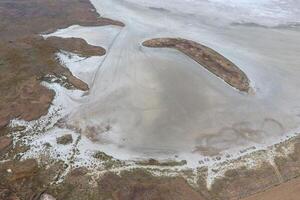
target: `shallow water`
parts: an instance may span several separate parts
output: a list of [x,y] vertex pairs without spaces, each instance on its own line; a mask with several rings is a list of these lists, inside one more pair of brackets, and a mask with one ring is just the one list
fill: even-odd
[[[98,68],[92,72],[94,77],[90,83],[90,92],[78,108],[72,112],[68,119],[68,123],[82,130],[99,145],[99,149],[103,149],[118,158],[118,151],[127,151],[130,158],[143,157],[170,157],[183,154],[208,155],[254,145],[267,145],[287,132],[298,127],[300,123],[300,93],[298,88],[300,84],[300,30],[296,27],[290,27],[289,23],[298,23],[299,15],[299,4],[293,1],[257,1],[223,1],[219,0],[177,1],[154,1],[132,0],[128,1],[116,0],[91,0],[95,7],[102,16],[120,20],[126,24],[125,28],[111,27],[103,27],[91,29],[86,33],[83,27],[79,27],[77,32],[70,29],[55,34],[65,37],[75,36],[82,37],[92,44],[103,46],[108,50],[105,58],[99,62]],[[255,93],[249,95],[238,92],[195,62],[178,51],[170,49],[152,49],[141,46],[142,41],[157,37],[183,37],[211,47],[232,61],[244,71],[251,81]],[[285,29],[276,27],[283,24],[288,24]],[[90,38],[100,38],[95,40]]]

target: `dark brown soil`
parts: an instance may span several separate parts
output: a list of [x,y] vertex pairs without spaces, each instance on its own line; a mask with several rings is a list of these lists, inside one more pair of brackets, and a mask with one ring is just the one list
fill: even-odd
[[24,161],[11,161],[0,165],[0,200],[6,200],[10,197],[17,197],[22,200],[33,199],[45,192],[53,196],[58,200],[83,200],[87,199],[92,200],[168,200],[204,200],[198,192],[194,191],[182,177],[157,177],[153,176],[146,171],[140,169],[129,171],[124,171],[119,175],[109,172],[94,180],[94,184],[91,184],[91,177],[85,168],[80,168],[72,170],[65,178],[64,183],[54,184],[50,183],[56,180],[54,174],[62,172],[65,168],[57,162],[46,168],[39,166],[35,160],[26,160]]
[[9,198],[14,199],[27,200],[40,199],[38,198],[33,198],[49,188],[51,181],[54,181],[55,177],[54,174],[57,173],[63,169],[62,165],[59,163],[54,164],[47,168],[39,167],[37,161],[31,159],[28,160],[20,161],[10,161],[0,164],[0,200],[8,200]]
[[204,67],[209,71],[217,76],[233,87],[239,90],[244,92],[248,92],[250,88],[249,80],[244,72],[239,69],[236,65],[212,49],[196,42],[179,38],[159,38],[155,39],[148,40],[143,42],[143,45],[147,47],[164,48],[173,48],[178,50],[190,57]]
[[105,55],[106,51],[104,48],[90,45],[84,40],[80,38],[64,38],[56,37],[52,36],[54,37],[48,37],[46,40],[49,45],[62,50],[75,53],[80,55],[84,57],[96,56],[100,56]]
[[124,23],[105,18],[101,18],[92,5],[88,0],[72,0],[71,2],[67,0],[3,0],[0,3],[0,36],[1,40],[12,40],[34,34],[39,34],[43,32],[52,32],[59,28],[63,28],[72,25],[77,24],[85,26],[92,26],[112,25],[124,26]]
[[170,200],[168,199],[177,200],[201,200],[203,199],[200,194],[194,191],[187,183],[183,178],[175,177],[177,178],[166,178],[162,177],[158,178],[153,176],[142,170],[135,170],[137,171],[123,172],[120,177],[111,173],[107,173],[99,182],[101,190],[111,195],[106,198],[112,198],[116,200],[144,200],[148,199],[155,200]]
[[64,145],[69,144],[73,142],[73,139],[71,134],[68,134],[64,135],[60,137],[59,136],[56,140],[58,144],[63,144]]
[[242,200],[299,200],[300,198],[300,178],[296,178],[292,180],[262,192],[249,197]]
[[51,74],[60,77],[66,77],[68,83],[76,88],[83,90],[89,90],[88,85],[80,80],[73,76],[69,70],[59,64],[54,54],[60,50],[70,51],[84,56],[105,55],[105,49],[89,45],[84,40],[77,38],[64,39],[56,37],[51,37],[46,40],[36,34],[43,32],[54,31],[59,28],[63,28],[75,24],[91,26],[113,25],[124,26],[121,22],[100,17],[88,0],[73,0],[71,3],[67,0],[57,0],[53,1],[47,0],[6,0],[0,2],[0,36],[1,40],[0,45],[0,89],[1,93],[0,100],[0,128],[6,126],[12,118],[18,118],[23,119],[28,121],[36,119],[47,113],[54,96],[54,92],[40,85],[45,75]]
[[5,152],[6,154],[6,152],[9,148],[10,146],[11,148],[12,143],[12,139],[9,137],[5,136],[1,136],[0,139],[0,158]]
[[200,194],[192,189],[184,179],[180,177],[169,178],[167,177],[155,177],[144,170],[124,171],[119,175],[109,172],[105,173],[102,177],[96,180],[96,184],[92,186],[88,184],[88,180],[87,171],[84,169],[76,169],[68,175],[64,184],[61,188],[57,188],[50,192],[60,199],[69,200],[85,199],[87,196],[89,200],[105,200],[109,199],[114,200],[203,200]]
[[0,43],[0,90],[2,94],[0,97],[0,127],[4,126],[13,118],[20,118],[28,121],[36,119],[47,113],[55,93],[39,84],[46,75],[51,74],[58,77],[66,77],[66,81],[74,87],[85,91],[89,89],[87,84],[73,76],[69,70],[60,64],[55,55],[60,49],[68,51],[75,51],[85,56],[102,55],[106,52],[103,48],[88,45],[84,40],[75,38],[67,39],[52,37],[46,40],[39,36],[31,36],[10,42],[4,41]]
[[210,191],[211,197],[222,200],[239,199],[248,196],[257,192],[268,188],[276,185],[280,183],[280,181],[275,172],[274,168],[270,164],[266,163],[260,168],[255,170],[251,170],[244,168],[240,168],[232,170],[228,170],[225,174],[225,177],[215,181]]

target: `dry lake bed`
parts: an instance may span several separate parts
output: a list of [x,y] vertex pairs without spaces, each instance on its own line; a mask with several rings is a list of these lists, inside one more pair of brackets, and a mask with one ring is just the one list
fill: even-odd
[[[289,184],[296,188],[299,180],[288,181],[300,175],[300,143],[299,139],[300,123],[300,3],[290,0],[229,0],[151,0],[86,0],[67,3],[61,0],[51,3],[44,1],[25,0],[22,5],[18,2],[0,2],[0,15],[7,16],[1,26],[6,27],[0,34],[4,41],[0,49],[1,89],[5,95],[0,99],[1,112],[0,119],[1,136],[0,141],[0,176],[4,181],[0,185],[0,199],[44,199],[48,198],[67,199],[189,199],[233,199],[252,198],[271,199],[270,190],[260,196],[248,197],[270,188],[276,192],[285,190]],[[18,188],[24,183],[32,183],[23,189],[9,189]],[[40,20],[31,20],[37,14]],[[271,187],[282,184],[278,189]],[[293,200],[297,195],[290,193]],[[20,168],[25,163],[28,168]],[[180,186],[180,194],[175,193]],[[62,5],[66,9],[58,10]],[[46,21],[53,15],[52,21]]]

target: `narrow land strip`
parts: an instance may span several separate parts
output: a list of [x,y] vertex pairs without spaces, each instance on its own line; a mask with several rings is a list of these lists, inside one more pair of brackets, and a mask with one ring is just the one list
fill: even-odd
[[197,62],[206,69],[220,78],[233,87],[243,92],[248,92],[250,88],[250,82],[246,74],[233,63],[229,60],[217,52],[212,49],[201,44],[197,43],[193,41],[180,38],[158,38],[149,40],[143,42],[143,45],[147,47],[162,48],[173,48],[185,54]]

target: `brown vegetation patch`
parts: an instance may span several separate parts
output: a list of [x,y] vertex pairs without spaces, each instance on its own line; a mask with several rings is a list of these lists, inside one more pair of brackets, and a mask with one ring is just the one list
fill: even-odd
[[110,195],[106,198],[111,198],[115,200],[145,200],[149,199],[154,200],[170,200],[168,199],[177,200],[201,200],[203,199],[200,194],[193,190],[183,178],[177,177],[172,178],[168,177],[155,177],[143,170],[137,170],[133,171],[126,171],[122,172],[120,176],[111,173],[107,173],[99,182],[101,190]]
[[52,36],[53,37],[48,37],[46,40],[48,44],[59,49],[66,51],[75,53],[80,55],[84,57],[96,56],[100,56],[105,55],[106,51],[104,48],[96,46],[89,45],[86,41],[80,38],[63,38]]
[[[109,199],[114,200],[185,200],[204,200],[200,194],[192,189],[182,177],[157,177],[153,176],[144,170],[138,169],[131,171],[124,171],[119,175],[109,172],[106,173],[99,178],[92,180],[91,174],[87,173],[90,172],[85,168],[78,168],[73,170],[67,175],[62,183],[56,184],[50,184],[50,182],[56,174],[62,172],[63,169],[59,163],[46,167],[37,167],[35,160],[27,160],[20,162],[8,162],[0,166],[0,177],[2,181],[0,184],[0,194],[7,196],[11,195],[20,197],[20,199],[31,199],[32,197],[41,196],[41,194],[45,192],[59,200],[80,200],[84,199],[95,200],[105,200]],[[12,178],[16,172],[23,175],[16,178]],[[26,165],[26,167],[20,171],[19,169],[22,165]]]
[[[291,142],[293,144],[289,144],[294,146],[294,151],[284,157],[279,157],[279,156],[275,158],[275,163],[277,166],[278,170],[282,177],[283,181],[286,181],[294,178],[300,176],[300,137],[295,137],[297,138],[294,138],[290,141],[286,143],[290,143]],[[285,145],[282,145],[279,149],[280,151],[280,148],[285,148]]]
[[270,189],[254,195],[244,199],[242,200],[299,200],[300,196],[300,178],[296,178],[292,180],[285,183],[283,183],[277,186]]
[[280,181],[277,176],[275,172],[273,167],[269,164],[265,162],[259,169],[253,170],[245,168],[240,168],[226,171],[224,178],[217,179],[212,186],[210,193],[213,198],[218,199],[226,200],[227,199],[239,199],[250,195],[276,185],[280,183]]
[[75,38],[64,39],[56,37],[51,37],[46,40],[36,34],[54,31],[75,24],[90,26],[97,26],[110,25],[125,26],[122,22],[100,17],[92,5],[88,0],[75,0],[71,2],[66,0],[57,0],[53,1],[45,0],[11,0],[0,2],[0,36],[1,40],[0,45],[0,89],[1,93],[0,102],[0,128],[6,126],[12,118],[18,118],[30,121],[38,118],[47,113],[55,93],[40,85],[41,80],[46,80],[45,76],[49,74],[58,77],[64,77],[70,86],[83,90],[88,90],[88,85],[72,75],[70,71],[59,64],[55,58],[55,54],[59,49],[76,53],[86,57],[105,54],[105,49],[89,45],[83,39]]
[[233,63],[217,52],[210,48],[190,40],[183,39],[179,38],[159,38],[155,39],[148,40],[143,42],[143,45],[147,47],[164,48],[173,48],[178,50],[185,54],[197,62],[204,67],[209,71],[217,76],[233,87],[239,90],[244,92],[248,92],[250,88],[250,83],[248,78],[245,73],[241,70]]
[[[19,39],[13,42],[2,41],[0,45],[0,90],[2,94],[0,98],[0,127],[4,126],[13,118],[20,118],[28,121],[37,119],[41,116],[46,114],[54,96],[54,92],[39,84],[45,75],[51,74],[55,76],[62,76],[66,77],[66,81],[75,87],[82,90],[88,90],[88,85],[72,75],[70,71],[59,63],[55,55],[59,50],[53,43],[38,36],[26,37],[28,38]],[[89,45],[83,43],[86,49]],[[83,44],[80,41],[79,44]]]
[[55,180],[55,176],[60,173],[63,168],[61,163],[55,163],[45,168],[45,166],[42,167],[38,165],[37,161],[32,159],[21,161],[17,160],[5,162],[0,164],[0,200],[7,200],[11,198],[15,200],[19,199],[21,200],[25,200],[40,199],[38,198],[34,198],[39,196],[51,186],[51,182]]
[[8,137],[4,136],[3,136],[1,137],[0,138],[0,158],[1,156],[1,155],[5,153],[8,148],[12,145],[12,139]]
[[[299,141],[296,139],[290,141],[295,147],[295,151],[288,156],[288,160],[281,163],[277,162],[277,168],[267,162],[263,163],[257,169],[248,169],[244,167],[228,170],[223,177],[217,178],[209,191],[206,187],[206,177],[203,175],[207,169],[199,170],[199,174],[202,174],[199,178],[198,186],[195,191],[182,177],[156,177],[142,169],[138,169],[131,171],[123,171],[118,175],[108,172],[99,178],[92,177],[88,170],[84,168],[75,169],[69,173],[62,184],[56,185],[49,185],[49,180],[62,172],[64,169],[48,171],[37,170],[33,161],[27,161],[28,169],[21,169],[23,162],[11,162],[0,164],[0,177],[6,187],[3,187],[18,196],[33,194],[45,190],[58,199],[72,200],[83,199],[87,197],[92,200],[110,199],[115,200],[137,199],[141,200],[146,199],[180,199],[184,200],[189,199],[225,200],[242,199],[255,194],[253,197],[249,197],[249,199],[259,199],[263,200],[279,198],[272,196],[273,190],[282,199],[284,194],[294,200],[299,193],[299,180],[288,182],[281,185],[282,179],[289,170],[285,172],[283,169],[288,166],[294,166],[293,170],[293,174],[288,176],[285,180],[299,176],[296,166],[299,170],[298,159]],[[284,148],[288,144],[281,144],[280,148]],[[40,183],[41,187],[37,187],[36,183]],[[5,190],[5,194],[12,194]],[[24,188],[24,184],[30,184]],[[103,155],[99,154],[102,160]],[[280,172],[279,176],[276,168]],[[156,163],[155,160],[150,162]],[[255,193],[262,192],[258,194]]]
[[19,200],[19,199],[15,193],[14,192],[4,188],[0,188],[0,200]]
[[73,142],[73,138],[71,134],[68,134],[64,135],[60,137],[59,136],[56,140],[58,144],[63,144],[64,145],[69,144]]
[[300,177],[299,179],[300,173],[300,137],[298,136],[276,145],[276,151],[280,153],[284,152],[287,149],[294,148],[288,155],[282,156],[276,156],[274,160],[274,164],[276,167],[277,173],[280,177],[279,183],[274,187],[269,188],[266,190],[258,190],[259,193],[248,198],[245,199],[248,200],[282,200],[280,199],[299,200],[300,190]]
[[64,28],[76,24],[87,26],[93,26],[114,25],[123,26],[125,25],[121,22],[105,18],[101,18],[92,5],[88,0],[72,0],[71,2],[68,0],[21,0],[23,1],[15,0],[5,0],[0,2],[0,38],[3,40],[13,40],[20,37],[29,36],[33,34],[39,34],[42,32],[52,32],[59,28]]

